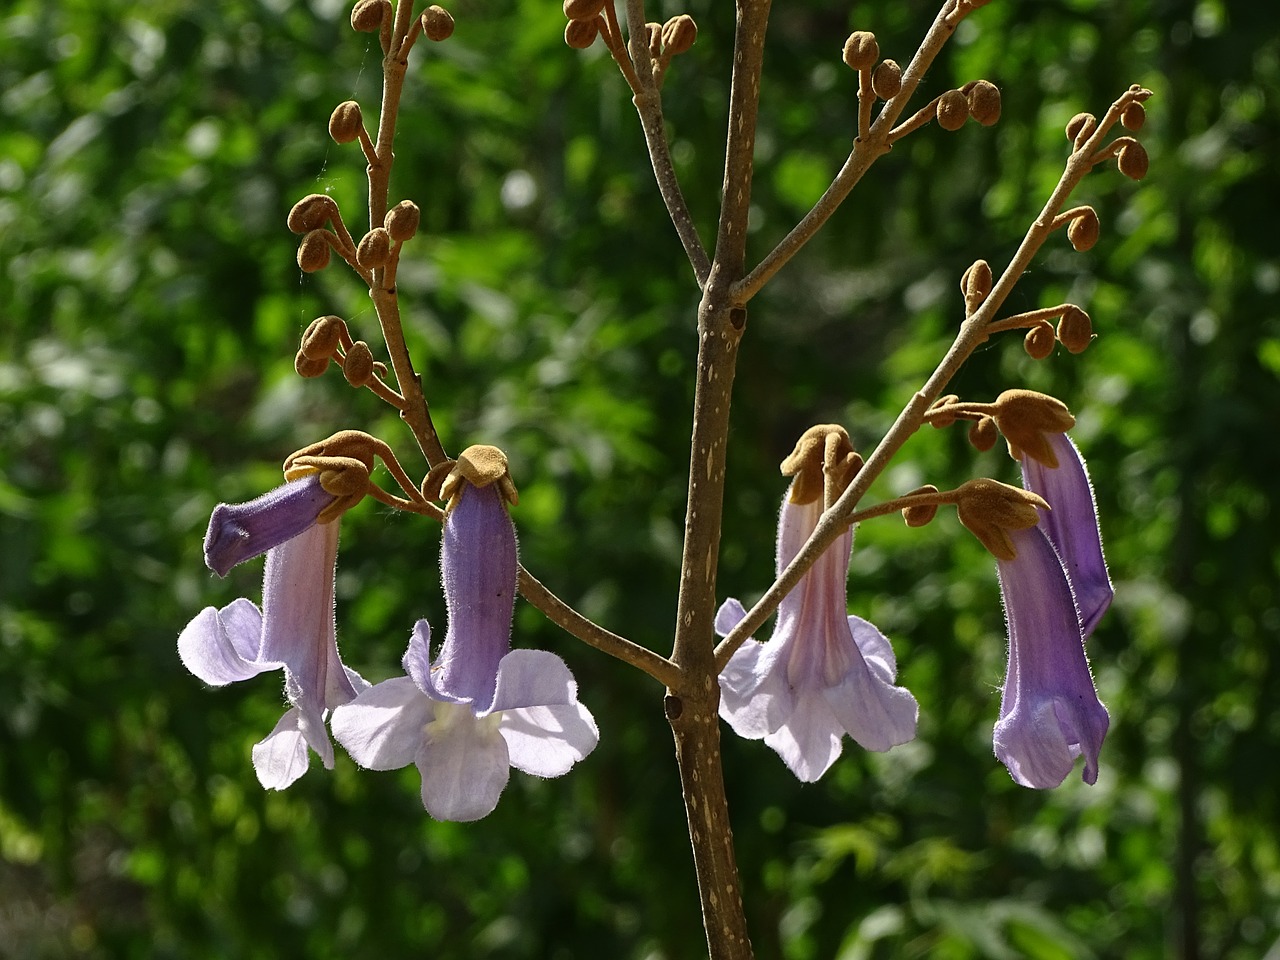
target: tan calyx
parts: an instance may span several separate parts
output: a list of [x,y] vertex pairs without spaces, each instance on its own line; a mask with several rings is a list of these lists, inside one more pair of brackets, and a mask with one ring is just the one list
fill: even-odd
[[370,477],[375,461],[385,444],[370,435],[354,430],[343,430],[326,439],[300,449],[289,456],[284,463],[285,480],[294,480],[312,474],[319,474],[321,488],[337,498],[319,514],[318,521],[324,523],[333,521],[361,501],[371,488]]
[[482,489],[496,483],[503,498],[512,505],[518,504],[518,492],[509,473],[507,456],[500,449],[493,445],[479,444],[468,447],[461,453],[440,482],[438,498],[448,500],[451,507],[465,482]]
[[956,503],[958,520],[999,560],[1010,561],[1016,559],[1017,553],[1009,534],[1010,530],[1024,530],[1036,525],[1040,519],[1038,509],[1049,509],[1048,503],[1035,493],[987,478],[978,478],[967,482],[951,492],[950,496]]
[[782,461],[780,468],[782,475],[794,478],[789,493],[789,501],[796,504],[806,504],[822,498],[825,506],[830,506],[847,488],[863,464],[863,459],[854,449],[846,430],[841,425],[821,424],[808,428],[798,441],[792,453]]
[[1020,459],[1024,454],[1052,469],[1059,465],[1049,435],[1063,433],[1075,425],[1075,419],[1065,404],[1051,396],[1026,389],[1015,389],[1002,392],[993,403],[966,402],[953,395],[941,397],[925,415],[925,421],[939,428],[950,425],[961,419],[976,421],[969,438],[976,448],[983,450],[989,449],[994,440],[992,428],[996,428],[1006,439],[1010,454],[1015,459]]

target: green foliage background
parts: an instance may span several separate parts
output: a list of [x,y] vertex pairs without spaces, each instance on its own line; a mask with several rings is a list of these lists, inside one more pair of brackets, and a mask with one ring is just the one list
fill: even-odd
[[[416,775],[314,769],[285,794],[261,791],[248,756],[282,709],[275,679],[208,691],[178,664],[175,635],[199,608],[258,591],[256,567],[218,581],[203,568],[200,544],[210,508],[274,486],[284,455],[343,426],[377,431],[415,465],[407,430],[335,375],[304,383],[291,373],[297,337],[313,316],[336,311],[372,340],[374,319],[355,279],[338,269],[303,278],[283,216],[301,194],[329,190],[354,225],[362,219],[362,160],[324,135],[331,106],[354,95],[374,111],[379,53],[338,2],[13,0],[0,15],[0,876],[0,957],[695,958],[704,952],[671,747],[655,685],[518,610],[517,639],[567,658],[603,733],[600,748],[570,776],[546,783],[516,774],[494,816],[474,825],[431,823],[419,806]],[[1280,406],[1280,242],[1269,209],[1277,194],[1280,46],[1269,6],[1210,0],[1003,0],[972,16],[925,81],[928,94],[982,75],[1004,90],[1000,125],[915,133],[885,157],[825,231],[752,306],[739,372],[720,592],[750,600],[770,582],[779,461],[807,424],[837,420],[869,448],[939,356],[960,316],[957,278],[975,255],[1005,263],[1060,171],[1068,117],[1102,109],[1133,81],[1149,86],[1151,176],[1138,186],[1110,170],[1093,173],[1076,199],[1098,206],[1104,237],[1087,255],[1054,238],[1014,295],[1019,310],[1070,298],[1088,307],[1100,337],[1087,353],[1032,363],[1012,337],[981,351],[954,385],[967,398],[1025,384],[1067,399],[1094,476],[1118,601],[1090,644],[1095,673],[1113,720],[1098,784],[1033,793],[1013,785],[989,748],[1005,650],[993,564],[948,516],[919,531],[878,520],[859,531],[849,602],[894,638],[902,675],[922,705],[919,739],[882,757],[850,748],[820,785],[801,787],[763,745],[726,738],[727,773],[752,935],[760,958],[1280,957],[1280,711],[1276,413]],[[512,455],[524,562],[552,588],[607,625],[661,651],[669,644],[683,514],[696,290],[655,191],[626,89],[602,50],[568,51],[555,0],[458,0],[454,39],[416,52],[402,118],[393,196],[420,202],[425,227],[400,275],[411,342],[447,447],[496,442]],[[848,150],[856,88],[838,53],[850,28],[874,29],[885,54],[905,62],[937,7],[927,1],[777,4],[767,52],[752,255],[761,257],[819,195]],[[443,625],[435,526],[367,503],[344,520],[338,611],[345,659],[374,681],[393,673],[415,618]],[[651,18],[693,13],[700,40],[673,68],[665,95],[675,154],[704,239],[714,232],[733,15],[729,2],[651,5]],[[957,430],[914,438],[876,495],[1016,471],[1003,453],[974,454]]]

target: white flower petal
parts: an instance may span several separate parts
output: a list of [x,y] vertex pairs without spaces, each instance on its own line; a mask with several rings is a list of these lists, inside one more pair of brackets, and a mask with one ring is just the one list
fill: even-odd
[[286,711],[271,733],[252,748],[252,762],[258,778],[264,788],[279,790],[287,788],[307,771],[309,762],[307,742],[298,728],[299,713],[295,708]]
[[741,602],[735,598],[729,598],[718,609],[714,624],[714,628],[717,634],[723,637],[730,633],[735,626],[745,618],[747,612]]
[[510,765],[506,742],[498,730],[498,717],[476,718],[468,706],[436,702],[434,720],[426,725],[424,742],[417,758],[417,764],[422,777],[422,801],[428,813],[438,820],[465,821],[478,820],[493,811],[509,778]]
[[896,678],[897,670],[896,657],[889,639],[870,622],[855,616],[849,616],[847,620],[851,634],[867,666],[883,679],[892,683]]
[[280,664],[259,662],[255,660],[262,633],[262,619],[257,607],[252,602],[242,598],[219,610],[209,606],[197,614],[183,630],[178,639],[178,651],[183,665],[199,679],[213,686],[219,686],[249,678],[264,671],[277,668]]
[[542,777],[556,777],[568,772],[574,763],[588,755],[598,743],[599,735],[597,726],[590,712],[579,703],[513,709],[502,713],[499,729],[507,744],[510,765],[523,772]]
[[760,739],[777,730],[793,709],[794,696],[785,679],[785,671],[775,668],[778,655],[783,648],[779,643],[762,643],[748,639],[732,656],[719,678],[721,690],[720,715],[739,736],[748,739]]
[[334,709],[330,724],[333,735],[357,764],[367,769],[380,770],[398,769],[414,762],[423,743],[423,729],[433,718],[433,702],[419,691],[411,678],[403,676],[384,681],[366,689],[353,700]]
[[499,663],[494,699],[487,713],[528,707],[573,704],[576,700],[577,688],[571,672],[562,659],[554,654],[544,650],[521,649],[505,654]]
[[803,782],[816,782],[841,754],[842,731],[824,698],[819,693],[808,693],[797,697],[793,711],[785,724],[765,738],[765,743],[780,755],[790,770]]
[[822,691],[835,720],[865,749],[881,753],[915,738],[919,707],[914,697],[906,688],[896,686],[877,672],[885,667],[882,662],[874,667],[870,664],[865,668],[855,665],[838,686]]

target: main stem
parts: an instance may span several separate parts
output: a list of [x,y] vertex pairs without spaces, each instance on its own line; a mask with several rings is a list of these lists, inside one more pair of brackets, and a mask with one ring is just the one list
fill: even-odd
[[745,246],[753,170],[752,165],[764,39],[770,7],[770,0],[738,0],[733,75],[730,98],[724,184],[715,251],[698,314],[698,356],[690,456],[688,500],[674,645],[671,659],[680,674],[680,686],[667,691],[667,715],[673,731],[710,958],[714,960],[748,960],[753,957],[743,909],[722,771],[718,714],[719,698],[713,625],[716,606],[716,578],[723,509],[728,426],[738,348],[746,320],[746,310],[733,294],[733,286],[745,273]]

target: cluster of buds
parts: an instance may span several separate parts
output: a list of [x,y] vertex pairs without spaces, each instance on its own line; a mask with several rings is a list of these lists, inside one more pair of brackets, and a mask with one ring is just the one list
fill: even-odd
[[[1092,341],[1094,335],[1090,315],[1078,305],[1068,303],[1024,313],[994,322],[985,328],[991,333],[1009,329],[1028,329],[1024,339],[1024,350],[1035,360],[1045,359],[1052,354],[1055,343],[1060,342],[1072,354],[1082,353]],[[979,258],[961,276],[960,287],[965,300],[966,317],[972,316],[985,301],[991,292],[994,280],[988,261]],[[1075,216],[1069,231],[1082,223],[1073,242],[1077,249],[1087,249],[1096,242],[1098,229],[1096,212],[1086,207],[1062,216]]]
[[[1120,137],[1090,157],[1090,165],[1095,164],[1115,156],[1120,173],[1134,180],[1143,180],[1149,169],[1149,156],[1145,148],[1135,137],[1125,135]],[[1117,105],[1119,109],[1119,121],[1124,128],[1132,133],[1140,131],[1145,124],[1146,114],[1143,102],[1151,96],[1151,92],[1135,84]],[[1066,136],[1076,152],[1084,150],[1098,128],[1099,121],[1093,114],[1079,113],[1071,118],[1065,129]]]
[[[352,28],[358,32],[379,33],[384,53],[391,53],[395,17],[391,0],[358,0],[351,12],[350,21]],[[409,48],[420,33],[437,42],[448,39],[454,33],[454,22],[452,16],[444,9],[436,5],[430,5],[411,26],[408,33],[400,40],[397,55],[401,59],[407,55]]]
[[337,362],[350,385],[357,388],[383,382],[387,374],[387,365],[374,359],[369,345],[364,340],[353,340],[344,321],[336,316],[330,315],[314,319],[303,334],[300,347],[295,357],[295,370],[301,376],[309,378],[323,375],[331,361]]
[[[602,38],[635,92],[640,93],[640,84],[631,58],[627,51],[620,26],[612,3],[605,0],[563,0],[563,12],[568,20],[564,36],[567,46],[576,49],[585,49],[591,46],[598,36]],[[681,14],[671,18],[664,23],[650,22],[644,24],[644,41],[651,59],[653,79],[659,86],[672,57],[687,52],[695,42],[698,28],[689,14]]]
[[398,261],[401,244],[415,236],[420,223],[420,208],[410,200],[402,201],[386,212],[382,226],[373,228],[356,243],[345,226],[336,202],[326,194],[311,194],[298,201],[290,211],[287,221],[290,231],[302,235],[297,254],[298,268],[309,273],[323,269],[329,264],[331,250],[337,252],[368,282],[373,270],[393,267]]
[[1058,464],[1050,440],[1053,435],[1064,433],[1074,426],[1075,420],[1066,405],[1052,396],[1025,389],[1005,390],[991,403],[967,402],[952,394],[939,398],[925,415],[925,420],[936,428],[944,428],[962,420],[972,421],[968,436],[970,443],[983,453],[993,447],[999,435],[1005,436],[1011,458],[1020,459],[1024,453],[1054,469]]

